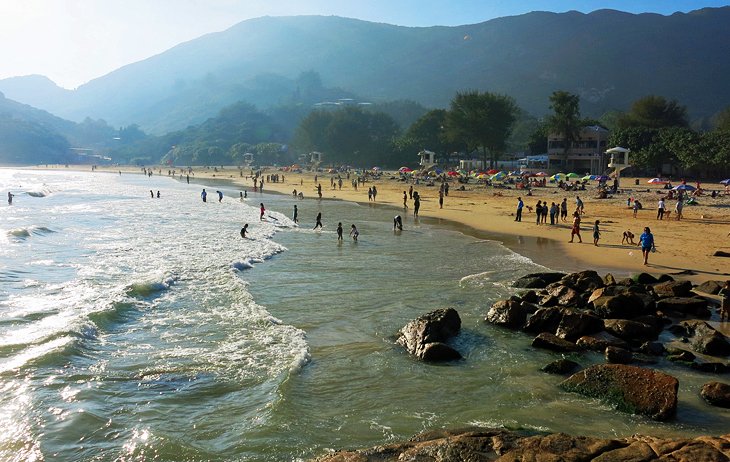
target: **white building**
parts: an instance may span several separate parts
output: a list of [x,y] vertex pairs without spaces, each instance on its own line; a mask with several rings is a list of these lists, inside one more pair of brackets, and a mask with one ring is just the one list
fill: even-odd
[[574,172],[580,174],[603,174],[607,165],[606,149],[608,137],[610,132],[605,128],[598,126],[587,126],[582,129],[577,140],[573,142],[566,160],[564,153],[565,149],[565,140],[561,134],[549,134],[548,139],[548,154],[547,170],[554,172],[561,171],[565,173]]

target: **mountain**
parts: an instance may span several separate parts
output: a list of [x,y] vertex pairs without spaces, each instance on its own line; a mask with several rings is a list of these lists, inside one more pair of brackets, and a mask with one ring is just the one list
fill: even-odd
[[[632,14],[602,9],[589,14],[537,12],[455,27],[403,27],[336,17],[307,16],[259,18],[242,22],[226,30],[186,42],[158,55],[121,68],[69,92],[49,92],[48,82],[38,82],[38,95],[44,87],[47,96],[34,104],[68,119],[101,118],[114,125],[138,124],[147,131],[161,133],[205,120],[235,101],[243,100],[263,108],[296,100],[302,93],[302,76],[316,74],[324,87],[341,89],[343,96],[374,102],[409,99],[430,107],[446,107],[456,92],[470,88],[512,95],[523,109],[539,117],[549,111],[548,96],[558,89],[580,94],[583,115],[596,117],[610,110],[626,110],[632,101],[652,93],[686,104],[692,118],[708,117],[730,104],[730,59],[730,6],[669,15]],[[29,103],[29,91],[20,92],[8,86],[8,79],[0,81],[0,92]]]

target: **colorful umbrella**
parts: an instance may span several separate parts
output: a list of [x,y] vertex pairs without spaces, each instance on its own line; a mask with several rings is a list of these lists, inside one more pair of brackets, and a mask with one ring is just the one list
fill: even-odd
[[592,180],[593,180],[597,177],[594,175],[587,175],[583,177],[582,176],[581,180],[585,181]]
[[670,181],[659,178],[653,178],[649,180],[648,179],[647,183],[652,184],[666,184]]
[[490,178],[490,180],[495,181],[500,181],[506,177],[507,176],[505,172],[499,172],[495,174],[493,174]]
[[551,181],[552,180],[558,181],[566,178],[566,175],[563,173],[557,173],[550,177]]
[[547,173],[541,171],[534,174],[531,176],[540,177],[544,177],[548,176]]
[[495,169],[491,169],[486,172],[489,175],[491,175],[499,173],[499,170]]
[[456,176],[460,176],[461,174],[459,172],[455,171],[450,171],[446,173],[448,174],[446,175],[454,177]]
[[381,168],[377,166],[375,166],[370,170],[377,171],[381,170]]
[[571,172],[566,175],[566,178],[570,179],[573,178],[579,178],[579,175],[575,173]]
[[594,179],[600,182],[604,182],[609,180],[610,178],[611,177],[604,175],[600,175],[602,176],[598,176]]
[[720,182],[720,183],[727,186],[728,185],[730,185],[730,179],[726,179],[721,181]]
[[693,186],[685,184],[681,184],[677,186],[671,189],[677,190],[688,191],[694,191],[696,188]]
[[399,172],[404,173],[412,172],[414,170],[406,166],[404,166],[399,169]]

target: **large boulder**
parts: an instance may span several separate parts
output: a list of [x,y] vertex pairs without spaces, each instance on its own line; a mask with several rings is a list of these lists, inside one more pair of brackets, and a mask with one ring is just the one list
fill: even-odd
[[541,289],[546,287],[550,284],[559,281],[566,273],[548,272],[542,273],[532,273],[524,276],[518,279],[513,283],[513,287],[522,288]]
[[693,290],[713,295],[717,295],[720,290],[724,284],[722,281],[705,281]]
[[485,319],[489,322],[501,326],[514,329],[522,328],[526,321],[528,312],[522,302],[510,299],[508,300],[500,300],[494,303],[490,308]]
[[538,334],[544,332],[555,333],[563,317],[563,313],[561,309],[556,307],[547,307],[538,310],[530,316],[523,329],[527,332]]
[[581,293],[569,286],[558,283],[548,285],[547,289],[548,295],[555,298],[555,305],[569,307],[581,307],[586,303],[581,294]]
[[546,332],[542,332],[532,342],[533,347],[546,349],[557,352],[570,352],[579,351],[579,348],[573,343],[560,338],[553,334]]
[[571,374],[581,367],[579,364],[573,361],[566,359],[562,358],[554,361],[548,364],[541,369],[544,372],[552,374],[564,375]]
[[641,284],[654,284],[658,282],[657,278],[650,274],[646,273],[639,273],[631,276],[631,280],[636,283]]
[[715,406],[726,408],[730,408],[730,385],[716,381],[707,383],[702,388],[700,394],[707,402]]
[[626,364],[631,363],[633,359],[633,355],[629,350],[612,346],[608,346],[605,350],[604,355],[607,363],[622,364]]
[[445,308],[432,311],[410,322],[399,331],[397,342],[418,358],[427,361],[438,361],[458,359],[462,356],[455,350],[444,343],[450,338],[458,334],[461,326],[461,321],[457,311],[452,308]]
[[652,326],[639,322],[623,319],[606,319],[604,321],[605,329],[608,333],[632,343],[642,343],[648,340],[653,340],[657,338],[657,334],[655,330]]
[[653,419],[661,421],[667,420],[675,416],[677,403],[678,379],[658,371],[634,366],[618,364],[600,364],[592,366],[573,375],[560,384],[564,390],[603,400],[613,405],[620,411],[648,416]]
[[628,293],[620,293],[616,295],[602,295],[594,299],[589,303],[589,307],[592,306],[592,311],[598,316],[605,319],[614,318],[630,319],[647,313],[646,307],[644,301],[639,295]]
[[690,296],[693,288],[691,281],[670,281],[659,284],[653,285],[653,290],[656,295],[660,297],[686,297]]
[[693,349],[700,353],[715,356],[726,356],[730,355],[730,343],[727,338],[704,321],[694,320],[681,321],[677,326],[672,326],[671,332],[686,337]]
[[664,312],[674,312],[690,315],[710,317],[711,313],[708,309],[708,303],[706,299],[699,297],[671,297],[658,300],[656,304],[657,310]]
[[594,335],[580,337],[576,342],[576,345],[582,349],[600,352],[604,352],[607,347],[611,346],[624,349],[629,349],[630,347],[629,343],[606,332],[602,332]]
[[588,313],[578,312],[568,310],[564,310],[559,324],[555,332],[558,337],[573,341],[583,336],[597,333],[604,330],[604,322],[599,318]]
[[590,270],[583,271],[569,274],[562,278],[560,282],[565,285],[568,285],[584,292],[587,291],[592,291],[605,285],[603,278],[600,277],[596,271]]

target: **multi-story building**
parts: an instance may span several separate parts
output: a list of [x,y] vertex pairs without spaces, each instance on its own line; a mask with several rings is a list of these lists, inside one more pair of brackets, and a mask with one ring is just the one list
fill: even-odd
[[603,174],[607,167],[608,157],[606,153],[609,130],[599,126],[586,126],[580,132],[579,139],[573,142],[566,159],[565,152],[565,141],[562,134],[549,134],[548,139],[548,162],[547,167],[549,171],[554,173],[560,171],[565,173],[574,172],[580,174]]

